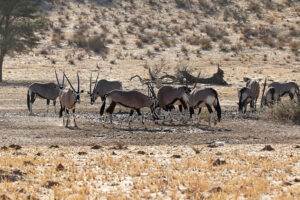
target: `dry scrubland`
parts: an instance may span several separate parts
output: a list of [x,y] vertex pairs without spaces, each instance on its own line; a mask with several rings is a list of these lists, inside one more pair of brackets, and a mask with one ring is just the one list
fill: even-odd
[[99,146],[89,147],[61,147],[57,146],[45,147],[28,146],[18,150],[18,145],[8,149],[2,148],[0,152],[1,157],[0,184],[0,193],[6,194],[1,196],[2,200],[8,197],[12,199],[205,199],[290,199],[300,199],[300,159],[299,146],[287,145],[271,145],[276,149],[272,151],[262,151],[264,145],[240,145],[215,147],[199,146],[167,146],[145,147],[133,146],[127,147],[119,143],[113,146],[103,147]]
[[[239,116],[236,112],[237,93],[236,89],[244,85],[243,78],[247,77],[259,80],[295,81],[299,84],[300,76],[299,44],[300,28],[300,1],[278,0],[269,1],[207,0],[181,0],[167,1],[163,0],[99,1],[64,1],[54,0],[41,3],[48,29],[41,33],[41,44],[26,55],[17,55],[5,58],[3,76],[5,81],[0,84],[0,142],[7,147],[12,144],[18,144],[22,146],[20,150],[1,148],[0,153],[0,199],[67,199],[84,199],[88,196],[92,199],[99,197],[110,199],[131,198],[166,199],[187,198],[194,199],[209,198],[213,199],[236,198],[296,199],[300,197],[299,180],[300,176],[299,149],[294,147],[300,142],[300,130],[284,107],[268,112],[277,116],[270,119],[270,115],[262,116],[256,113]],[[93,107],[89,103],[89,96],[85,93],[81,98],[82,102],[77,107],[79,130],[62,128],[62,120],[57,118],[53,113],[45,114],[45,101],[37,100],[33,106],[34,116],[28,116],[26,101],[27,88],[33,82],[44,82],[55,81],[53,66],[60,72],[65,71],[75,85],[75,73],[79,70],[82,89],[89,90],[89,82],[90,72],[100,71],[100,78],[122,81],[124,89],[137,89],[146,92],[146,87],[136,80],[128,81],[131,76],[138,74],[147,79],[149,66],[158,77],[164,74],[177,75],[178,69],[186,68],[194,77],[201,71],[200,77],[210,77],[217,69],[218,63],[224,71],[224,78],[230,86],[213,86],[218,91],[223,112],[223,120],[215,127],[207,127],[207,114],[202,115],[202,122],[200,126],[180,124],[178,115],[177,122],[163,126],[156,125],[148,119],[146,123],[151,131],[144,131],[138,122],[134,122],[132,131],[127,129],[127,124],[121,124],[127,116],[121,113],[115,116],[116,128],[112,129],[108,126],[103,127],[98,115],[100,100]],[[198,145],[220,139],[226,142],[225,147],[209,148],[205,145]],[[275,150],[270,152],[260,151],[266,143],[271,143]],[[104,146],[97,150],[90,150],[95,143]],[[51,145],[59,145],[59,148],[47,148]],[[220,165],[212,166],[218,158]],[[212,87],[208,85],[197,85],[201,87]],[[282,123],[283,117],[288,122]]]

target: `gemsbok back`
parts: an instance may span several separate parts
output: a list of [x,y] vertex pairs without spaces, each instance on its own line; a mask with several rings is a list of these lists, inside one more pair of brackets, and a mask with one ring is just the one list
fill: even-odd
[[159,114],[161,111],[161,109],[169,113],[171,123],[173,120],[173,116],[174,104],[180,102],[179,105],[183,107],[185,111],[188,111],[188,106],[189,108],[188,101],[188,96],[190,92],[190,89],[186,86],[182,86],[177,88],[170,86],[163,86],[158,90],[157,97],[158,103],[157,107],[159,107]]
[[98,73],[93,90],[92,92],[92,75],[91,73],[90,82],[90,90],[88,94],[90,95],[91,103],[91,105],[93,105],[98,97],[101,97],[102,102],[103,101],[105,95],[114,90],[122,90],[122,83],[118,81],[110,81],[103,79],[99,80],[99,82],[96,81],[98,81],[99,73]]
[[247,104],[251,103],[250,104],[250,108],[255,111],[256,111],[256,107],[257,101],[260,91],[260,87],[258,82],[254,80],[248,80],[246,84],[246,87],[241,88],[238,92],[238,99],[239,97],[238,108],[239,112],[246,113],[247,108]]
[[104,96],[104,101],[102,107],[101,105],[100,113],[101,117],[103,115],[105,108],[106,100],[109,105],[109,106],[106,110],[106,111],[109,115],[110,119],[110,123],[112,124],[112,115],[117,104],[130,109],[130,112],[128,122],[129,127],[132,120],[132,117],[135,110],[137,112],[144,127],[146,130],[146,127],[144,123],[143,116],[141,113],[141,109],[145,107],[151,108],[150,109],[154,120],[158,119],[157,118],[157,116],[155,112],[155,107],[156,101],[154,92],[152,92],[152,97],[147,96],[142,93],[138,91],[132,90],[131,91],[113,90]]
[[[77,71],[77,75],[78,87],[77,92],[74,88],[68,78],[64,72],[64,78],[65,76],[71,88],[69,88],[66,90],[60,92],[59,97],[61,108],[59,113],[59,117],[62,117],[63,115],[63,124],[65,124],[65,116],[67,113],[67,118],[66,125],[64,126],[68,127],[70,115],[69,117],[69,110],[73,109],[72,110],[73,112],[74,126],[77,127],[76,121],[75,118],[75,111],[76,103],[80,103],[80,94],[84,92],[83,89],[81,92],[80,89],[80,81],[79,76]],[[65,112],[64,117],[63,114],[64,110]]]
[[202,89],[194,88],[191,92],[189,96],[190,115],[190,119],[194,113],[194,109],[199,108],[198,114],[198,118],[197,122],[199,125],[200,121],[200,114],[203,106],[205,105],[210,113],[209,126],[211,125],[211,121],[213,120],[214,116],[213,110],[212,109],[212,105],[217,112],[218,121],[220,122],[221,120],[221,109],[220,105],[217,91],[212,88],[208,88]]
[[294,82],[282,83],[276,82],[274,82],[269,85],[265,95],[263,96],[261,105],[263,106],[266,105],[268,106],[277,102],[280,101],[280,98],[285,95],[288,94],[291,100],[293,100],[296,94],[299,102],[300,95],[299,88],[299,86]]
[[43,98],[41,99],[46,99],[47,107],[47,114],[48,112],[50,101],[51,100],[53,101],[54,111],[56,114],[56,100],[59,95],[60,89],[61,91],[64,87],[64,77],[61,85],[59,82],[58,77],[55,69],[56,81],[57,79],[57,84],[53,83],[44,83],[46,84],[40,83],[34,83],[29,86],[27,94],[27,106],[31,116],[32,114],[32,106],[36,99],[36,97]]

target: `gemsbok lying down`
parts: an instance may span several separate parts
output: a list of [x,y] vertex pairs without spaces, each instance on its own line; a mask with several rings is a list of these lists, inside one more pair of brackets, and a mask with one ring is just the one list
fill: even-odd
[[[76,121],[75,118],[75,111],[76,103],[80,103],[80,94],[84,92],[83,89],[81,92],[80,89],[80,81],[79,76],[77,71],[77,75],[78,87],[77,92],[74,88],[66,75],[64,74],[71,88],[72,89],[68,88],[65,92],[65,90],[60,92],[59,97],[60,102],[61,106],[59,117],[63,117],[63,125],[64,125],[67,127],[68,127],[70,115],[69,117],[69,110],[73,109],[72,110],[73,112],[74,126],[77,127]],[[65,124],[65,116],[67,113],[67,117],[66,126]],[[63,114],[63,112],[64,110],[65,112],[64,117]]]
[[[151,108],[150,109],[154,120],[158,119],[157,118],[157,116],[155,112],[155,106],[156,102],[155,97],[150,97],[145,95],[140,92],[132,90],[132,91],[113,90],[104,96],[104,102],[100,110],[100,115],[102,116],[104,112],[105,108],[106,100],[109,105],[109,106],[106,110],[106,111],[109,115],[111,125],[112,123],[112,115],[117,104],[122,106],[125,107],[130,108],[130,114],[128,122],[130,128],[130,125],[134,111],[136,111],[137,112],[144,127],[146,130],[146,127],[144,123],[143,116],[141,113],[141,109],[145,107]],[[156,94],[151,94],[154,95]]]
[[200,120],[200,116],[201,110],[203,106],[206,106],[210,114],[209,125],[210,126],[213,119],[214,115],[212,108],[212,105],[217,112],[218,121],[220,122],[221,120],[221,109],[220,105],[217,91],[212,88],[201,89],[195,88],[191,91],[191,92],[189,96],[190,115],[190,119],[194,113],[194,109],[199,108],[198,115],[198,119],[197,123],[199,124]]
[[255,111],[256,111],[256,107],[257,101],[259,95],[260,89],[259,83],[257,81],[253,80],[248,80],[246,84],[246,87],[241,88],[238,92],[238,99],[239,97],[238,108],[239,112],[246,113],[247,108],[247,104],[251,103],[250,104],[250,108]]
[[110,92],[114,90],[122,90],[122,83],[118,81],[110,81],[103,79],[102,79],[98,82],[97,83],[98,79],[99,73],[98,73],[93,90],[92,92],[92,75],[91,73],[90,82],[90,92],[88,93],[90,96],[91,101],[91,105],[93,105],[98,97],[101,97],[102,102],[104,100],[104,96]]
[[276,103],[281,100],[279,99],[283,96],[287,94],[289,94],[290,99],[293,100],[296,94],[299,102],[300,95],[299,97],[299,86],[294,82],[283,83],[275,82],[274,82],[269,85],[265,95],[263,96],[261,105],[263,106],[265,105],[270,106],[268,105]]
[[[158,103],[157,107],[159,107],[159,109],[158,113],[160,113],[162,109],[168,113],[170,117],[170,121],[172,122],[173,120],[173,116],[174,105],[179,103],[180,102],[179,106],[183,106],[184,109],[187,113],[188,111],[189,104],[188,101],[188,96],[190,92],[190,89],[186,86],[182,86],[177,88],[170,86],[162,86],[158,91],[157,95]],[[187,120],[187,115],[186,118],[185,120]]]
[[47,114],[48,112],[50,101],[51,100],[53,101],[54,111],[56,115],[56,100],[59,95],[60,89],[61,91],[64,87],[64,76],[62,84],[59,83],[58,77],[56,71],[55,72],[57,82],[57,84],[53,83],[44,83],[46,84],[38,83],[34,83],[29,86],[27,96],[27,106],[31,116],[32,112],[32,106],[35,101],[36,97],[43,98],[41,99],[46,99],[47,105]]

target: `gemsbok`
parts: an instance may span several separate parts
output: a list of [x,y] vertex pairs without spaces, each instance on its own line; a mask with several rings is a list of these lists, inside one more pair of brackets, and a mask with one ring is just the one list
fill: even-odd
[[128,122],[129,128],[131,123],[134,111],[136,111],[145,129],[146,129],[141,111],[142,108],[146,107],[150,108],[153,118],[155,121],[157,118],[157,114],[156,116],[155,109],[156,101],[153,90],[150,92],[152,92],[152,96],[150,97],[138,91],[132,90],[130,91],[114,90],[103,96],[104,97],[104,101],[102,107],[101,105],[100,113],[101,117],[103,115],[105,108],[106,100],[109,105],[109,106],[106,110],[106,111],[109,115],[111,125],[112,123],[112,115],[117,104],[130,109],[130,112]]
[[[160,113],[162,109],[168,113],[170,117],[170,120],[172,123],[173,119],[173,111],[175,107],[173,106],[176,104],[183,107],[186,112],[188,112],[188,106],[189,108],[188,101],[188,96],[190,92],[190,89],[186,86],[182,86],[177,88],[170,86],[163,86],[158,90],[157,97],[158,103],[157,107],[159,107],[159,109],[158,113]],[[180,107],[180,111],[182,108]]]
[[208,88],[202,89],[194,88],[191,92],[189,96],[190,115],[190,119],[194,113],[194,109],[199,108],[198,114],[198,118],[197,123],[198,125],[200,122],[200,114],[203,106],[205,105],[207,108],[210,114],[209,123],[209,127],[214,117],[214,112],[213,114],[212,105],[217,112],[218,121],[220,122],[221,120],[221,109],[220,105],[217,91],[212,88]]
[[254,80],[248,80],[246,84],[246,87],[244,87],[239,90],[238,91],[238,98],[239,100],[238,104],[238,108],[239,112],[246,113],[247,107],[247,106],[250,102],[250,109],[251,107],[252,111],[256,111],[256,107],[257,101],[260,91],[260,87],[258,82]]
[[31,116],[32,114],[32,106],[35,101],[37,97],[44,99],[46,99],[47,107],[47,114],[48,112],[50,101],[51,100],[53,101],[54,111],[56,115],[56,100],[59,95],[59,93],[63,88],[64,90],[64,76],[62,84],[59,83],[58,77],[55,69],[56,81],[57,79],[57,84],[53,83],[44,83],[46,84],[40,83],[34,83],[29,86],[27,94],[27,106]]
[[269,85],[265,95],[263,96],[261,105],[263,106],[265,105],[270,106],[268,105],[276,103],[281,100],[280,99],[280,98],[285,95],[288,94],[291,100],[293,100],[296,94],[299,102],[300,95],[299,88],[299,87],[295,82],[281,83],[277,82],[274,82]]
[[[80,92],[80,81],[78,71],[77,74],[78,87],[77,91],[75,90],[65,73],[64,74],[64,78],[65,76],[71,88],[68,88],[65,92],[65,90],[60,92],[59,97],[61,108],[59,113],[59,117],[62,117],[63,115],[63,126],[65,123],[65,116],[67,113],[67,118],[66,125],[64,126],[68,127],[70,115],[69,117],[69,110],[71,110],[72,108],[74,122],[74,126],[77,127],[76,121],[75,118],[75,111],[76,103],[80,103],[80,94],[84,92],[82,89]],[[64,117],[63,114],[64,110],[65,112]]]
[[99,73],[98,73],[93,90],[92,92],[92,75],[91,73],[90,82],[90,90],[88,93],[90,96],[91,101],[91,105],[93,105],[98,97],[101,97],[102,102],[103,101],[106,94],[114,90],[122,90],[122,83],[118,81],[110,81],[103,79],[99,80],[99,83],[98,81]]

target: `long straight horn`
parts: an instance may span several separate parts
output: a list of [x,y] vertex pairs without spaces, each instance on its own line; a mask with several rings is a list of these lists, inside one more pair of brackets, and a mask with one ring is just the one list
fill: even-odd
[[90,80],[90,95],[92,92],[91,90],[92,86],[92,73],[91,71]]
[[78,88],[77,92],[81,91],[80,90],[80,81],[78,72],[77,71],[77,76],[78,84]]
[[97,77],[95,82],[94,89],[95,91],[95,87],[96,88],[99,75],[99,73],[98,71]]
[[197,80],[196,78],[193,89],[196,88],[198,82],[196,81],[198,80],[201,73],[200,71],[197,76]]
[[64,77],[66,76],[63,76],[62,87],[64,87]]
[[65,73],[62,74],[66,77],[66,78],[70,86],[75,93],[76,91],[69,80]]
[[55,68],[55,73],[57,82],[60,87],[60,85],[59,81],[58,76]]

